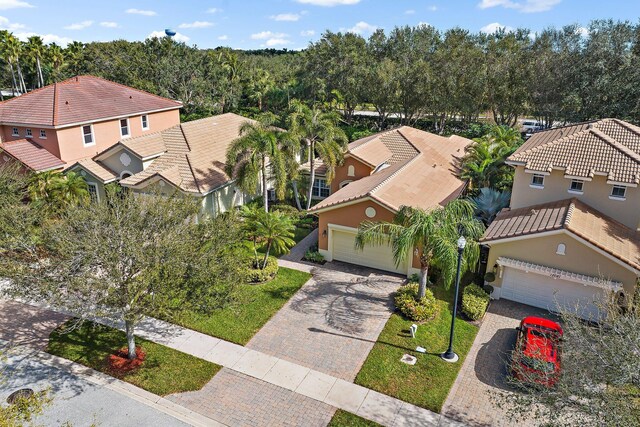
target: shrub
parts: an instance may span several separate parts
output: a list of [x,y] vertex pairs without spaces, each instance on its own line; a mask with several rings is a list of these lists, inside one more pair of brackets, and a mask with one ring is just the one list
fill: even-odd
[[430,289],[426,289],[425,295],[421,300],[417,300],[418,290],[418,283],[409,283],[398,290],[395,297],[395,306],[406,316],[412,320],[423,322],[431,319],[436,316],[437,310],[436,299]]
[[308,249],[305,254],[303,258],[304,260],[318,264],[324,264],[325,260],[323,255],[318,252],[316,247],[315,251],[314,249]]
[[474,284],[467,285],[463,291],[462,302],[462,312],[472,320],[477,320],[482,318],[488,306],[490,299],[489,294],[480,287]]
[[266,282],[272,279],[277,275],[278,269],[278,262],[275,257],[269,256],[267,261],[267,265],[263,269],[257,268],[256,269],[252,259],[249,262],[249,266],[246,272],[246,281],[252,283],[261,283]]

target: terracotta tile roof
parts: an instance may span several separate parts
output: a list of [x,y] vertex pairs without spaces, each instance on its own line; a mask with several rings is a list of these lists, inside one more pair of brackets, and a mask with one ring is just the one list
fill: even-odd
[[536,133],[508,159],[508,163],[523,165],[529,170],[549,172],[554,168],[564,169],[566,175],[591,179],[596,174],[605,174],[610,181],[633,184],[640,184],[640,128],[617,119],[604,119],[597,121],[583,123]]
[[224,171],[227,149],[232,142],[238,138],[240,128],[243,123],[251,120],[233,113],[227,113],[220,115],[184,123],[159,132],[155,139],[160,137],[167,151],[152,162],[144,171],[120,181],[122,185],[136,187],[155,176],[160,176],[185,192],[206,193],[228,182],[229,178]]
[[[314,163],[316,176],[325,176],[327,171],[327,167],[321,159],[316,159]],[[302,164],[301,163],[300,167],[303,173],[305,173],[309,174],[310,172],[310,162],[306,162]]]
[[75,164],[68,168],[68,170],[75,168],[77,164],[82,167],[104,183],[113,182],[116,178],[115,173],[106,167],[99,163],[91,159],[82,159],[75,163]]
[[75,123],[93,122],[112,117],[126,116],[159,110],[179,108],[183,105],[179,102],[158,96],[97,77],[88,75],[76,77],[38,89],[21,96],[0,103],[0,122],[4,123],[55,126],[62,126]]
[[20,162],[33,171],[40,172],[49,170],[62,169],[65,163],[38,144],[27,138],[8,142],[0,143],[0,152],[4,152]]
[[383,132],[357,140],[349,144],[347,152],[350,155],[374,167],[384,163],[392,164],[405,161],[416,156],[418,152],[402,133],[402,129],[411,129],[405,126],[403,127]]
[[156,156],[163,153],[167,150],[164,140],[165,134],[161,131],[156,132],[134,137],[122,139],[117,143],[94,156],[94,159],[100,161],[107,157],[119,147],[126,147],[131,152],[141,159],[144,159]]
[[[457,165],[466,148],[473,141],[459,137],[443,137],[405,126],[369,140],[358,146],[361,150],[367,145],[377,143],[383,146],[377,153],[389,151],[390,155],[386,160],[394,158],[402,160],[392,161],[371,175],[353,182],[328,197],[313,207],[311,212],[337,207],[344,203],[368,197],[372,198],[395,212],[404,204],[429,209],[457,197],[464,188],[465,183],[459,179]],[[402,139],[411,147],[392,152],[389,148]],[[368,152],[376,152],[374,148],[370,147]],[[413,151],[413,157],[406,157]]]
[[509,238],[532,235],[555,230],[566,230],[585,240],[618,259],[635,268],[640,270],[640,234],[580,201],[576,199],[568,199],[554,202],[516,209],[504,209],[490,225],[486,231],[481,241],[487,243]]

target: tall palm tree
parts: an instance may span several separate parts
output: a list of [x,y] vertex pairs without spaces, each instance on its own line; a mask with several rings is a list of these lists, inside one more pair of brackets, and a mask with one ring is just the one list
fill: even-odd
[[[244,227],[247,233],[254,243],[254,264],[256,268],[264,269],[267,265],[269,254],[273,251],[277,254],[285,253],[295,245],[294,235],[295,225],[290,217],[280,212],[267,212],[254,208],[243,206],[242,215],[245,221]],[[262,243],[265,249],[265,255],[260,263],[258,259],[258,253],[256,247],[257,243]]]
[[44,78],[41,65],[41,60],[45,53],[46,49],[40,36],[35,35],[28,38],[25,48],[27,55],[36,66],[36,71],[38,83],[38,87],[44,86]]
[[64,51],[65,58],[74,75],[80,74],[82,70],[82,63],[85,46],[83,42],[74,41],[69,43]]
[[406,206],[401,207],[391,223],[385,221],[377,222],[365,221],[360,225],[356,238],[356,248],[362,250],[367,245],[391,245],[395,262],[399,265],[415,252],[420,261],[420,275],[418,299],[422,299],[425,295],[429,266],[437,266],[441,272],[444,284],[447,289],[454,280],[457,264],[457,240],[461,234],[466,237],[468,242],[464,250],[462,268],[466,272],[475,265],[479,256],[479,246],[477,242],[484,230],[484,225],[474,217],[474,205],[466,200],[454,200],[445,206],[427,210]]
[[82,176],[74,172],[70,172],[64,175],[56,171],[48,171],[32,175],[28,187],[28,194],[34,204],[42,209],[49,214],[58,214],[67,207],[87,203],[89,200],[89,195],[87,183]]
[[272,114],[263,114],[257,122],[244,122],[240,129],[240,135],[227,150],[226,171],[229,176],[237,180],[239,187],[244,191],[251,194],[256,194],[258,188],[261,184],[264,201],[264,210],[268,213],[268,184],[270,179],[274,181],[276,192],[279,198],[283,198],[285,193],[287,173],[286,168],[286,154],[289,150],[282,150],[282,145],[286,143],[285,133],[272,126],[275,119]]
[[65,59],[63,52],[60,46],[52,42],[47,49],[47,59],[51,66],[53,70],[53,80],[57,82],[61,67],[64,63]]
[[56,188],[57,196],[63,207],[65,206],[84,204],[89,202],[89,195],[88,186],[84,178],[76,172],[67,172]]
[[288,118],[290,133],[298,138],[306,147],[310,168],[309,187],[307,197],[307,204],[306,209],[310,209],[314,180],[315,182],[315,162],[316,156],[322,160],[326,167],[326,179],[329,184],[335,176],[335,168],[342,163],[347,141],[346,134],[338,127],[339,117],[335,112],[325,112],[315,107],[311,108],[295,99],[292,103],[292,111]]
[[12,33],[6,32],[3,34],[2,47],[2,51],[4,59],[8,63],[12,77],[14,95],[15,97],[16,92],[21,93],[26,93],[26,88],[19,63],[19,59],[22,52],[22,44]]

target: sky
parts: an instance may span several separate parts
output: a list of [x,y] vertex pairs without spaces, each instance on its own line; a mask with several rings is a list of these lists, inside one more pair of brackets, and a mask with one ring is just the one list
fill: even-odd
[[141,40],[154,35],[163,36],[166,28],[173,29],[177,40],[204,48],[224,46],[240,49],[283,48],[298,50],[319,39],[324,31],[352,31],[367,37],[378,27],[390,31],[394,26],[428,24],[442,31],[459,26],[474,32],[492,32],[501,27],[512,28],[528,28],[533,33],[549,26],[560,27],[569,24],[577,24],[586,28],[592,19],[628,20],[634,23],[640,22],[640,0],[178,0],[0,0],[0,29],[8,29],[23,40],[34,34],[41,35],[46,43],[54,42],[64,45],[73,40],[85,42],[121,39]]

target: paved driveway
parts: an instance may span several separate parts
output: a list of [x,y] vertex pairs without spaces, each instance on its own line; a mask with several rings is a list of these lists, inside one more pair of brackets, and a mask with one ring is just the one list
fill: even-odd
[[[520,320],[528,315],[539,315],[550,318],[548,311],[506,300],[492,301],[471,349],[442,409],[443,414],[472,426],[512,426],[516,423],[507,417],[506,410],[497,408],[492,397],[503,391],[512,392],[505,380],[507,373],[507,362],[516,340],[516,329]],[[516,424],[521,427],[538,424],[526,419]]]
[[69,318],[66,315],[14,301],[0,299],[0,340],[9,342],[9,346],[28,346],[40,350],[45,350],[49,336],[52,330]]
[[349,264],[333,262],[312,270],[313,278],[256,334],[247,347],[287,360],[351,382],[356,376],[393,310],[392,293],[405,281],[402,277]]

